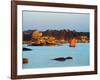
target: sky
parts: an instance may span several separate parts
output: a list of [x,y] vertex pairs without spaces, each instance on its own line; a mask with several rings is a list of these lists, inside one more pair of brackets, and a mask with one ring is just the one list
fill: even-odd
[[45,12],[41,11],[43,12],[37,11],[24,11],[22,12],[23,18],[22,16],[23,31],[29,30],[33,30],[35,29],[39,31],[44,31],[49,29],[54,30],[59,30],[64,29],[69,30],[67,29],[72,30],[76,30],[78,32],[89,32],[89,28],[90,24],[89,25],[90,21],[90,15],[87,13],[76,13],[60,12]]

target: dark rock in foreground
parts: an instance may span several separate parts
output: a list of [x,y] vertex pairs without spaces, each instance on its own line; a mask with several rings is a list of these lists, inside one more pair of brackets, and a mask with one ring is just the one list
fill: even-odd
[[31,51],[32,49],[27,48],[23,48],[23,51]]
[[23,58],[23,64],[28,64],[28,58]]
[[66,58],[62,57],[59,57],[52,60],[61,61],[70,60],[68,59],[72,60],[74,58],[70,57],[64,57]]

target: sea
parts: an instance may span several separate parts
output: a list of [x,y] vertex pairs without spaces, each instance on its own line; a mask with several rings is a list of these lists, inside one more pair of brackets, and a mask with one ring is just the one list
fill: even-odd
[[[68,67],[83,66],[89,66],[90,64],[90,47],[89,43],[77,43],[76,47],[75,48],[71,47],[70,48],[68,43],[66,43],[66,44],[54,46],[28,46],[28,44],[23,44],[23,47],[32,49],[32,51],[23,51],[22,54],[22,58],[27,58],[28,60],[28,64],[22,64],[22,68],[25,69],[29,69],[33,68],[31,69],[38,68],[51,68],[55,67],[53,68],[58,67]],[[58,61],[52,59],[58,58],[60,57],[71,57],[74,59],[68,59],[64,61]]]

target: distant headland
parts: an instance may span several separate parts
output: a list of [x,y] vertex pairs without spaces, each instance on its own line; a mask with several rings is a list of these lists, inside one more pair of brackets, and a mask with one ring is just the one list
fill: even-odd
[[73,38],[75,42],[76,39],[77,41],[77,43],[89,43],[90,39],[89,41],[90,36],[88,35],[91,33],[87,32],[78,32],[74,30],[67,30],[64,29],[60,30],[48,30],[44,31],[32,30],[23,31],[23,44],[28,44],[32,46],[45,46],[43,45],[49,46],[56,45],[60,45],[64,43],[70,43]]

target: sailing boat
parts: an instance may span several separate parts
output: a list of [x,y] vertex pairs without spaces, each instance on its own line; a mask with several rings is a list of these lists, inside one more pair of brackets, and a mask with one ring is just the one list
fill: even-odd
[[76,37],[75,39],[74,37],[72,40],[71,38],[70,45],[68,46],[72,47],[76,47],[77,41]]

